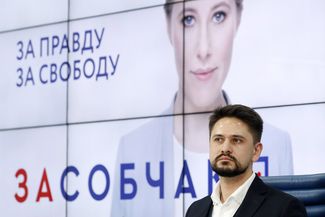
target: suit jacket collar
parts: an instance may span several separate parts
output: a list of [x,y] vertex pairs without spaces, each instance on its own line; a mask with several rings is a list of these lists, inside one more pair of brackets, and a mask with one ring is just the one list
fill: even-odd
[[235,217],[239,217],[243,216],[248,217],[253,216],[256,211],[261,205],[265,199],[265,198],[267,194],[268,188],[258,176],[256,176],[249,189],[246,195],[244,200],[238,209],[234,216]]

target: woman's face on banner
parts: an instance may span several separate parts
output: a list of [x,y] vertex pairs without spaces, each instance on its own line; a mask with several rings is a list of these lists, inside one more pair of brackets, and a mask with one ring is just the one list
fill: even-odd
[[[185,102],[193,106],[198,109],[205,109],[215,106],[217,95],[221,92],[222,86],[227,75],[231,61],[233,42],[239,23],[240,15],[237,10],[235,0],[197,0],[195,1],[188,1],[172,5],[171,13],[168,19],[168,29],[169,37],[175,53],[176,65],[179,76],[179,91],[185,86]],[[184,74],[184,86],[183,83],[183,72]]]

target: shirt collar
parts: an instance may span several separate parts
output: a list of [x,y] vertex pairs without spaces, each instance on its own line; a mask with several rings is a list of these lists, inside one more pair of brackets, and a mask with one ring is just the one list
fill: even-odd
[[[226,203],[231,200],[233,200],[237,202],[235,203],[241,204],[245,197],[247,192],[255,177],[256,176],[255,173],[251,173],[253,174],[239,187],[233,192],[225,202]],[[213,205],[222,205],[222,203],[220,199],[220,181],[218,181],[216,186],[214,190],[211,195],[211,198],[213,202]]]

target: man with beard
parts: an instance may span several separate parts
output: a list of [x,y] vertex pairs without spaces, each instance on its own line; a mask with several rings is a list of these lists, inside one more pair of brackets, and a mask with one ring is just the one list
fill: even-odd
[[209,156],[212,169],[218,174],[220,179],[211,195],[207,196],[202,199],[195,202],[190,206],[185,217],[231,217],[229,216],[248,217],[252,216],[257,217],[273,217],[277,216],[290,217],[294,217],[307,216],[306,211],[303,205],[297,198],[267,186],[252,170],[252,165],[259,157],[262,151],[263,147],[261,139],[263,128],[263,121],[259,115],[251,108],[241,105],[228,105],[228,106],[217,108],[210,117],[209,129],[210,135],[210,152]]

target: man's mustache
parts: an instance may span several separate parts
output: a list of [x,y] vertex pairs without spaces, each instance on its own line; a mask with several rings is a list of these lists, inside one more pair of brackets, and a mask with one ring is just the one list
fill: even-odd
[[233,160],[233,161],[237,161],[237,159],[233,156],[229,154],[225,153],[223,153],[219,155],[215,158],[215,161],[217,161],[222,157],[227,157]]

